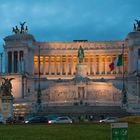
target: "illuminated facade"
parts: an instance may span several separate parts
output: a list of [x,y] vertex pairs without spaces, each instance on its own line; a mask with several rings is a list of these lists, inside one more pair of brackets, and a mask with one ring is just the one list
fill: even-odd
[[[4,47],[5,53],[5,73],[0,76],[7,77],[14,77],[13,83],[13,94],[15,98],[15,107],[18,103],[23,104],[30,104],[36,103],[38,83],[38,77],[39,61],[38,57],[39,53],[39,45],[40,47],[40,73],[41,77],[40,81],[42,94],[42,103],[44,106],[55,105],[73,105],[77,103],[92,105],[104,105],[102,106],[112,105],[121,106],[122,94],[121,95],[122,86],[122,82],[123,68],[125,73],[125,83],[127,87],[127,96],[129,104],[139,104],[140,91],[139,88],[139,77],[136,77],[135,72],[139,73],[140,43],[140,32],[133,32],[127,35],[127,39],[123,41],[104,41],[96,42],[84,40],[75,40],[71,42],[40,42],[36,41],[34,37],[27,33],[11,35],[4,38],[5,43]],[[86,77],[77,77],[77,66],[78,62],[77,53],[80,46],[84,49],[85,54],[84,63],[86,66]],[[122,53],[123,45],[124,43],[124,67],[120,67],[116,67],[114,71],[110,71],[109,64],[114,61],[117,56]]]

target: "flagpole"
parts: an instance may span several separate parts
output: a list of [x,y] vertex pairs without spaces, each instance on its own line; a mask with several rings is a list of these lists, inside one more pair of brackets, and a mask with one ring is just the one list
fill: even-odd
[[124,44],[122,44],[122,58],[123,64],[122,62],[123,66],[123,90],[125,88],[125,84],[124,77],[125,76],[124,73]]
[[122,56],[123,61],[122,59],[123,65],[122,69],[123,68],[122,72],[123,71],[122,75],[123,81],[122,94],[122,106],[126,106],[127,104],[127,94],[125,86],[125,76],[124,63],[124,44],[122,44],[122,52],[123,58]]
[[40,81],[40,46],[38,46],[38,84],[37,97],[37,110],[38,112],[41,111],[41,94]]

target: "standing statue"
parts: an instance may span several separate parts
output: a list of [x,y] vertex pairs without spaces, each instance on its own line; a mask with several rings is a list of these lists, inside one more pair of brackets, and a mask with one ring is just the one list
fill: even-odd
[[25,31],[27,34],[28,30],[28,26],[26,26]]
[[137,24],[137,31],[140,31],[140,20],[135,20]]
[[3,82],[2,83],[2,84],[0,88],[0,90],[3,96],[11,96],[12,94],[11,95],[12,91],[12,86],[11,81],[15,78],[9,78],[11,79],[5,78],[1,78],[5,81]]
[[26,22],[21,23],[20,21],[21,29],[20,33],[23,33],[24,31],[24,25]]
[[80,46],[78,50],[78,57],[79,63],[83,63],[84,61],[84,49]]
[[19,33],[19,30],[17,26],[15,27],[16,33]]
[[134,26],[134,31],[138,30],[137,29],[135,23],[133,24]]

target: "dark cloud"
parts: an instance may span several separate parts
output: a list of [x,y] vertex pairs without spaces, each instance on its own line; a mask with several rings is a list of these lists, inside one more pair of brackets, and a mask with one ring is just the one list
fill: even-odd
[[26,0],[22,1],[18,0],[1,0],[0,9],[1,22],[0,37],[0,43],[3,43],[2,39],[6,36],[12,34],[11,31],[12,27],[16,25],[21,21],[26,21],[29,28],[29,32],[35,36],[38,41],[70,41],[74,39],[78,39],[99,40],[120,40],[125,39],[128,32],[132,31],[134,19],[138,19],[140,14],[139,8],[140,2],[139,0],[41,0],[37,1],[33,0]]

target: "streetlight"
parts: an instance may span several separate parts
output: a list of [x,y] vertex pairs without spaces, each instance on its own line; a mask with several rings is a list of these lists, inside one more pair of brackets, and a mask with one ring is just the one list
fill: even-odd
[[37,97],[37,110],[38,112],[41,111],[41,94],[40,81],[40,46],[38,46],[38,84]]
[[127,93],[125,85],[125,77],[124,64],[124,44],[122,44],[123,49],[122,47],[123,62],[123,74],[122,72],[123,76],[122,74],[123,78],[123,82],[122,93],[122,105],[125,106],[127,105]]

